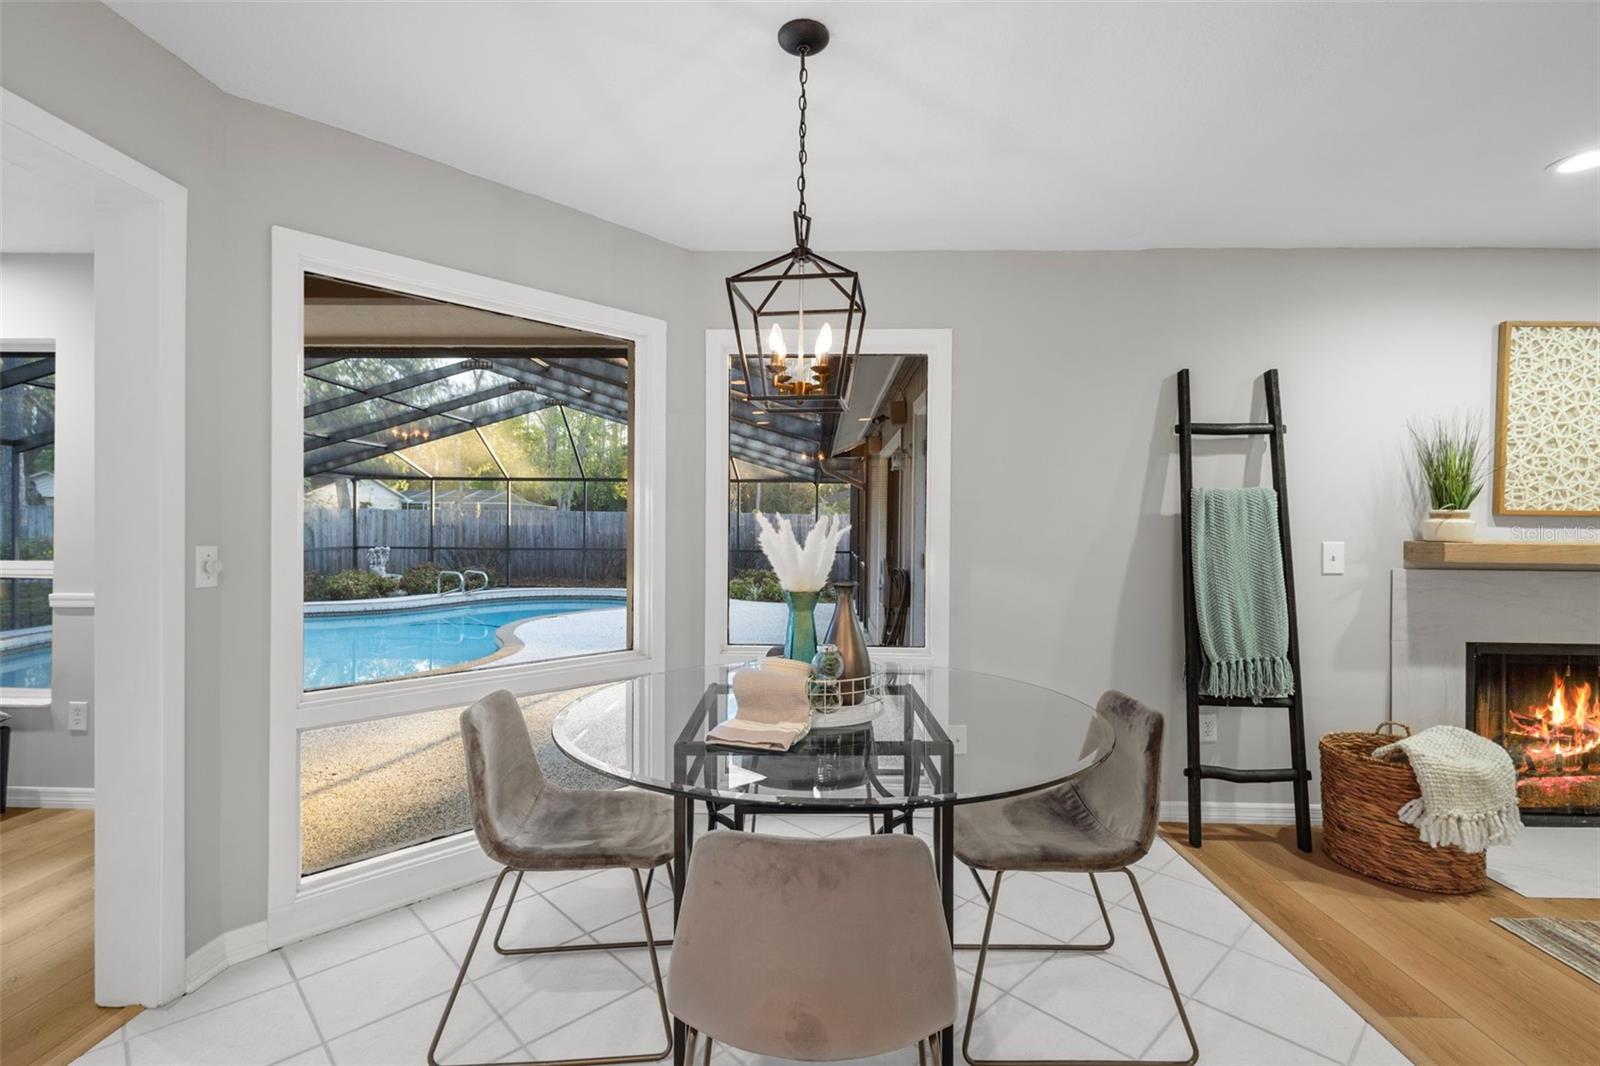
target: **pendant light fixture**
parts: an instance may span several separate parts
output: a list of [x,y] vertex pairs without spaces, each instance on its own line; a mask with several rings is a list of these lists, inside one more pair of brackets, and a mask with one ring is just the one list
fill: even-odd
[[850,386],[864,326],[865,306],[859,274],[815,252],[809,242],[811,221],[806,205],[807,59],[826,47],[830,35],[824,24],[807,18],[786,22],[777,36],[783,51],[799,58],[798,207],[793,213],[794,247],[788,252],[725,279],[734,324],[738,365],[749,400],[762,409],[838,415],[848,408]]

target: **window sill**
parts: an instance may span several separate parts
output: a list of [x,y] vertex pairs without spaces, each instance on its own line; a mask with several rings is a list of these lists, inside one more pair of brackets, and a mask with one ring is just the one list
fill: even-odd
[[0,689],[0,709],[8,710],[48,708],[52,706],[52,695],[50,689]]

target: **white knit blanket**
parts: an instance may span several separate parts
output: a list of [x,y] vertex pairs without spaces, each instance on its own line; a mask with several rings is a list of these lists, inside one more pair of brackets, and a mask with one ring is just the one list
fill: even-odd
[[1516,770],[1506,750],[1471,731],[1452,726],[1435,726],[1374,751],[1372,757],[1396,762],[1409,760],[1420,789],[1421,798],[1407,802],[1396,812],[1401,821],[1417,828],[1420,838],[1434,847],[1455,846],[1466,852],[1484,852],[1489,845],[1509,843],[1522,828],[1516,789]]

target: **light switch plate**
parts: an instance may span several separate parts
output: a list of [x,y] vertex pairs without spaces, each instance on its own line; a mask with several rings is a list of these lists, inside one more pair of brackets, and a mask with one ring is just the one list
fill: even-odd
[[195,568],[194,583],[196,588],[217,587],[221,568],[217,546],[196,546],[195,551]]
[[1345,571],[1345,543],[1336,541],[1325,541],[1321,543],[1322,559],[1321,573],[1325,575],[1343,575]]
[[1200,712],[1199,718],[1200,743],[1205,744],[1218,743],[1218,714],[1214,712]]

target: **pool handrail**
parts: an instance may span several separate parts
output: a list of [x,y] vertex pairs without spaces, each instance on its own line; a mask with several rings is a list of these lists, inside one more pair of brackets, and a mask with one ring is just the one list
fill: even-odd
[[448,576],[453,576],[457,579],[458,587],[455,591],[466,594],[466,578],[464,572],[453,570],[439,571],[436,577],[436,595],[442,595],[442,586],[444,579]]
[[[468,569],[463,572],[462,583],[462,591],[465,595],[475,591],[484,591],[491,587],[492,581],[489,575],[485,570],[479,569]],[[473,575],[478,575],[482,577],[483,583],[478,589],[472,589],[467,587],[466,578]]]

